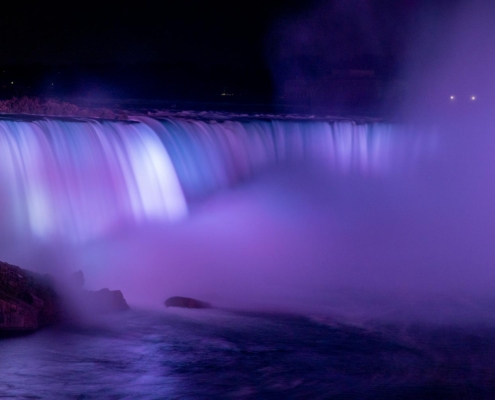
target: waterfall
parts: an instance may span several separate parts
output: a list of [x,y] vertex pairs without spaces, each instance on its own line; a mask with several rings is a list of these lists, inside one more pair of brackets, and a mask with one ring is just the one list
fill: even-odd
[[142,117],[138,120],[148,125],[159,135],[166,147],[175,168],[185,194],[188,199],[203,195],[223,187],[227,187],[254,175],[272,164],[302,160],[317,160],[339,174],[359,173],[368,176],[374,176],[393,173],[400,170],[434,147],[433,137],[428,134],[425,138],[396,125],[387,123],[364,123],[360,124],[350,121],[325,121],[242,118],[222,120],[206,120],[187,118],[165,118],[157,119]]
[[42,119],[30,122],[18,121],[0,121],[0,182],[2,194],[3,224],[8,220],[8,227],[22,233],[28,232],[38,237],[57,236],[78,240],[100,232],[123,219],[138,222],[149,219],[174,220],[186,214],[186,204],[173,166],[165,148],[156,134],[147,125],[138,123],[48,120]]
[[187,201],[239,182],[276,163],[306,159],[319,159],[339,173],[359,173],[370,175],[388,173],[398,166],[406,153],[414,156],[421,148],[421,144],[416,137],[405,134],[392,125],[380,123],[358,124],[351,122],[306,121],[254,119],[213,120],[169,117],[165,118],[136,117],[134,121],[106,121],[58,119],[54,118],[10,119],[0,120],[0,204],[3,212],[2,229],[21,234],[28,234],[42,238],[55,236],[72,240],[84,240],[102,232],[122,221],[137,223],[157,220],[172,221],[187,215]]

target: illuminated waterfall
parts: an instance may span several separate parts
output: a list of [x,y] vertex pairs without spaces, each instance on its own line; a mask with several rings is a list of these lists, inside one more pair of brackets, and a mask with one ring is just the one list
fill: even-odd
[[383,123],[373,123],[359,124],[349,121],[338,122],[326,121],[241,118],[216,121],[187,118],[166,118],[156,119],[142,117],[138,119],[148,125],[157,133],[165,144],[187,198],[192,198],[236,183],[255,174],[270,165],[287,161],[316,160],[328,165],[329,169],[340,174],[358,173],[368,176],[376,176],[400,171],[404,167],[413,164],[419,156],[432,150],[435,144],[433,135],[418,135],[396,125]]
[[165,148],[155,133],[147,125],[136,123],[83,121],[39,120],[34,122],[0,121],[0,179],[4,219],[19,232],[29,232],[38,237],[60,236],[76,240],[83,239],[100,232],[123,219],[137,222],[152,219],[173,220],[186,214],[186,206],[179,182]]
[[350,122],[301,121],[260,119],[204,120],[197,119],[136,117],[135,122],[114,121],[70,120],[41,118],[32,120],[0,120],[0,205],[3,211],[2,228],[21,234],[28,233],[37,237],[60,237],[69,240],[84,240],[102,232],[119,222],[170,221],[184,216],[187,212],[186,199],[197,198],[216,189],[229,186],[255,174],[271,164],[287,161],[305,159],[321,159],[339,173],[356,172],[371,175],[387,173],[407,158],[404,154],[416,154],[420,148],[419,139],[399,132],[391,125],[377,123],[360,125]]

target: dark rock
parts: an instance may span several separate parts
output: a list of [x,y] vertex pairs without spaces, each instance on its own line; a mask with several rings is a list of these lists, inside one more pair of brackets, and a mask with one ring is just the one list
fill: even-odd
[[191,298],[178,296],[174,296],[169,298],[165,302],[166,307],[174,307],[191,308],[202,309],[207,308],[211,308],[211,304]]
[[0,331],[9,330],[34,330],[57,321],[60,319],[59,298],[50,281],[50,277],[46,275],[37,274],[0,261]]
[[104,313],[122,311],[126,311],[130,309],[120,290],[111,291],[106,288],[98,291],[83,291],[82,298],[84,308],[92,312]]
[[83,291],[84,277],[82,271],[78,271],[69,278],[58,282],[51,276],[38,274],[0,261],[0,338],[7,334],[32,331],[41,327],[61,321],[71,321],[78,312],[78,309],[92,314],[97,313],[104,313],[129,310],[129,307],[121,291],[105,289],[97,291]]
[[22,301],[8,296],[0,292],[0,330],[4,329],[13,330],[34,330],[39,328],[38,310]]

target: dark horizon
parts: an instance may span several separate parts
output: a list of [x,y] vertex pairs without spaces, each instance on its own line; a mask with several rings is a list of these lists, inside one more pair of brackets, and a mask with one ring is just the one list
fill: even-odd
[[[205,3],[189,1],[167,5],[167,12],[161,12],[148,1],[141,2],[138,7],[110,7],[102,3],[90,2],[81,7],[55,2],[25,6],[13,4],[6,5],[0,21],[0,97],[29,96],[63,98],[159,100],[163,101],[237,104],[296,105],[309,109],[321,107],[368,108],[404,94],[395,93],[403,86],[403,65],[407,52],[406,41],[414,29],[428,23],[425,16],[437,15],[440,21],[452,8],[452,3],[441,0],[363,1],[285,1],[271,0],[257,8],[246,2],[227,3]],[[353,70],[366,71],[354,79]],[[328,95],[336,90],[339,95]]]

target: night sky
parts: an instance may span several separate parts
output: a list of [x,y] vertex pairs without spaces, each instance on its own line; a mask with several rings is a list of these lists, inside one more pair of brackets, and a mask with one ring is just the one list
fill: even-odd
[[2,6],[0,18],[0,64],[46,63],[50,64],[89,63],[182,62],[194,61],[208,64],[227,63],[255,62],[263,45],[263,40],[273,21],[285,13],[297,12],[308,2],[296,1],[267,1],[261,8],[248,1],[237,1],[228,3],[216,1],[202,2],[186,0],[178,2],[163,2],[158,9],[157,2],[144,0],[129,6],[116,3],[112,6],[100,1],[70,2],[10,2]]
[[265,100],[271,97],[279,79],[287,79],[298,75],[317,74],[324,75],[333,67],[371,68],[388,75],[394,74],[401,61],[412,22],[427,8],[447,9],[454,1],[390,0],[265,1],[260,5],[247,1],[224,2],[216,1],[197,1],[163,2],[159,9],[156,2],[144,0],[131,5],[95,1],[75,2],[9,2],[3,5],[0,15],[0,65],[10,67],[8,80],[25,81],[24,86],[34,93],[42,93],[55,81],[55,92],[65,95],[78,95],[97,86],[102,94],[111,96],[174,97],[180,92],[186,97],[194,97],[194,93],[219,93],[226,88],[234,92],[243,92],[249,97]]

